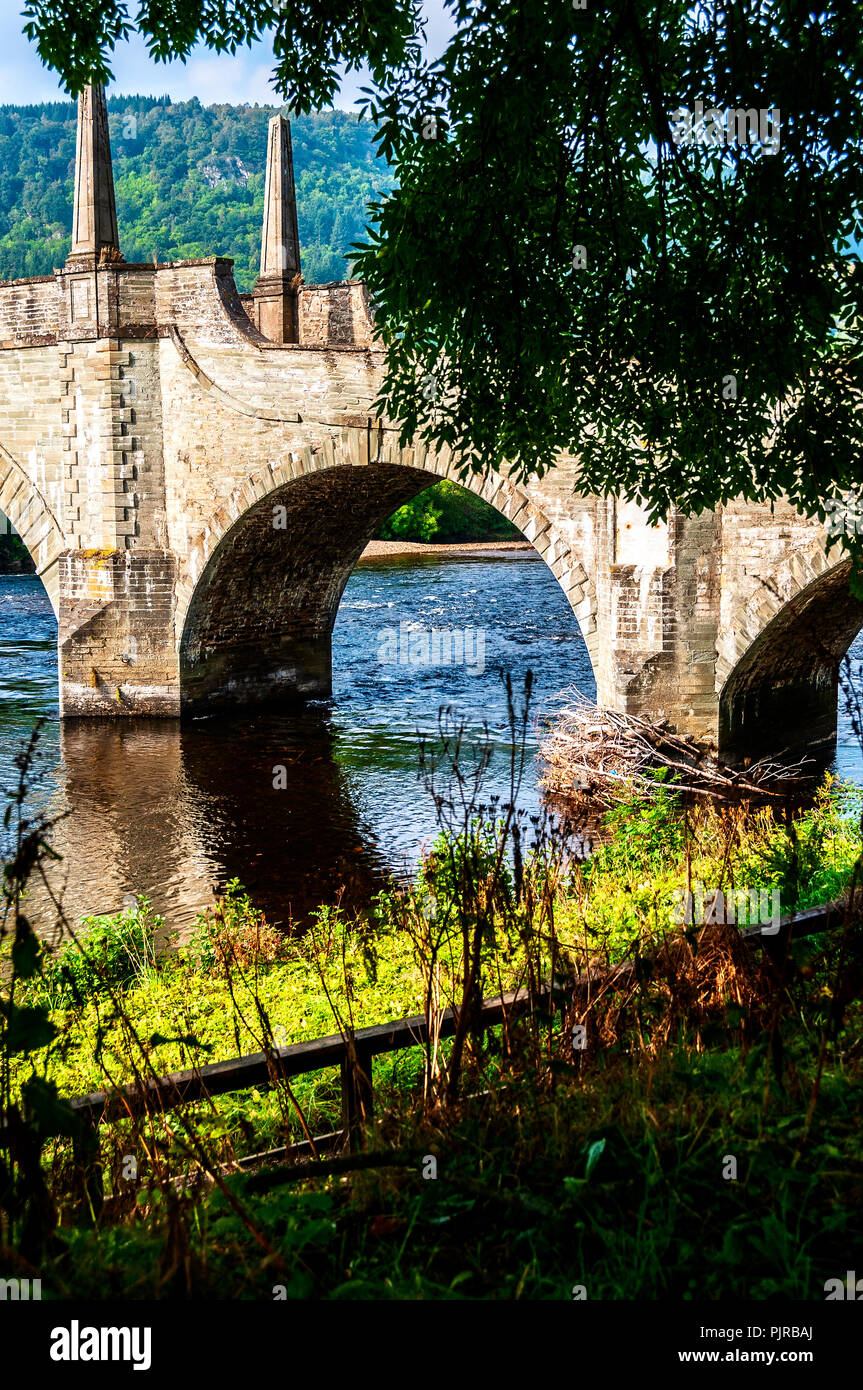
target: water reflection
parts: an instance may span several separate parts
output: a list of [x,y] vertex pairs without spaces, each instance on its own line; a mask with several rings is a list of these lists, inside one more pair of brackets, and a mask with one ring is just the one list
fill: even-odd
[[249,725],[240,720],[204,722],[183,727],[180,737],[185,785],[184,820],[197,826],[206,859],[221,864],[221,883],[239,877],[274,923],[302,916],[322,902],[333,902],[343,893],[346,905],[364,904],[383,881],[387,863],[370,820],[364,817],[348,771],[337,758],[337,742],[329,713],[319,709],[291,718],[270,717]]
[[[358,567],[345,590],[334,635],[334,696],[332,704],[287,717],[271,712],[180,725],[173,721],[58,721],[54,622],[39,580],[0,577],[0,783],[7,789],[15,779],[14,756],[39,716],[45,717],[36,800],[61,817],[53,837],[63,861],[50,872],[71,917],[118,910],[129,893],[145,893],[174,929],[187,928],[197,913],[236,876],[275,923],[301,919],[321,902],[364,903],[391,872],[406,873],[436,831],[434,808],[417,773],[419,737],[434,737],[440,705],[455,705],[475,732],[487,721],[496,744],[485,795],[508,790],[509,744],[501,670],[510,670],[518,681],[529,666],[536,677],[536,706],[573,682],[593,695],[593,677],[579,629],[554,578],[534,553],[392,560]],[[380,661],[381,632],[405,629],[483,628],[485,670]],[[863,760],[847,716],[841,711],[836,766],[839,773],[863,783]],[[34,889],[30,916],[49,935],[55,917],[45,890]],[[535,768],[530,760],[521,803],[530,812],[539,807]],[[284,767],[284,786],[274,787],[274,769]],[[851,653],[863,658],[863,635]]]
[[[393,560],[357,568],[345,592],[334,636],[334,697],[331,705],[284,717],[270,712],[182,724],[172,721],[68,721],[61,726],[57,716],[53,618],[38,580],[0,581],[4,618],[2,666],[9,702],[0,706],[0,772],[7,787],[12,779],[12,754],[38,715],[46,716],[39,797],[61,816],[53,841],[63,860],[50,874],[71,918],[119,909],[128,893],[145,893],[174,928],[182,928],[236,876],[275,923],[301,919],[321,902],[365,903],[391,872],[406,873],[436,831],[433,806],[418,777],[418,739],[434,736],[440,705],[457,705],[474,731],[489,723],[496,743],[487,791],[505,793],[508,783],[508,740],[501,670],[535,671],[538,702],[574,680],[590,691],[593,676],[577,624],[548,568],[531,553],[414,561]],[[485,670],[469,665],[427,666],[381,661],[381,632],[401,628],[483,628]],[[34,891],[31,915],[48,932],[55,918],[45,892]],[[522,802],[534,810],[540,801],[531,767]]]

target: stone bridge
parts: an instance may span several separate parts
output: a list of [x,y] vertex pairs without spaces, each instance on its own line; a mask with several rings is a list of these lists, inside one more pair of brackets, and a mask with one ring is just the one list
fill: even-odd
[[[104,93],[92,87],[79,98],[73,241],[67,263],[50,276],[0,283],[0,505],[27,544],[58,617],[60,706],[63,717],[177,716],[258,703],[327,696],[331,678],[331,634],[343,588],[365,545],[389,513],[439,478],[457,477],[458,459],[418,442],[401,449],[396,429],[373,413],[384,362],[361,282],[305,285],[301,279],[289,126],[281,116],[270,122],[261,273],[252,295],[238,295],[229,259],[130,265],[120,255]],[[787,507],[738,504],[653,526],[633,502],[577,495],[575,458],[562,456],[547,476],[523,486],[496,474],[467,484],[513,522],[546,562],[573,608],[593,662],[599,702],[711,738],[728,757],[830,738],[835,729],[838,663],[863,623],[863,606],[848,594],[848,559],[825,549],[825,530]]]

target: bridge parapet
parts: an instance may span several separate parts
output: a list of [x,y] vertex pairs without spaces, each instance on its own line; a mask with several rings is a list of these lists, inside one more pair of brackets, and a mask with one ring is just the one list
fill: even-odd
[[38,347],[56,343],[58,332],[58,293],[56,276],[0,282],[0,351],[18,347]]

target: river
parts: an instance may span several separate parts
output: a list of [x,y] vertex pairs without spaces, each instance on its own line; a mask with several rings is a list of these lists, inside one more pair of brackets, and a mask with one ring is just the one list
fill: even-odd
[[[187,722],[156,720],[58,721],[55,619],[37,577],[0,577],[0,785],[8,792],[15,782],[14,757],[39,716],[45,720],[34,800],[60,818],[51,840],[63,859],[52,871],[70,919],[118,910],[130,894],[145,894],[173,929],[185,929],[231,878],[239,878],[274,924],[303,919],[316,905],[343,897],[347,905],[360,905],[393,874],[406,874],[436,833],[435,807],[418,771],[420,740],[435,738],[441,706],[455,706],[476,738],[487,721],[495,745],[483,795],[508,795],[511,745],[501,671],[509,671],[518,690],[529,668],[535,680],[533,714],[571,683],[594,695],[593,673],[577,624],[552,574],[533,551],[483,552],[364,559],[355,569],[343,596],[333,637],[333,699],[299,714],[259,713]],[[467,660],[459,664],[421,664],[427,632],[460,631]],[[863,783],[863,760],[847,718],[841,714],[835,766],[840,775]],[[533,718],[520,805],[533,812],[540,808]],[[55,916],[44,892],[34,892],[30,916],[50,936]],[[851,652],[863,658],[863,634]]]
[[[333,701],[288,716],[269,712],[187,722],[156,720],[58,721],[55,617],[36,577],[0,577],[0,785],[8,793],[16,778],[13,759],[39,716],[45,719],[34,800],[61,818],[51,838],[63,861],[53,872],[70,919],[119,910],[128,894],[145,894],[173,928],[183,929],[231,878],[239,878],[273,923],[283,923],[343,894],[349,905],[364,902],[392,874],[406,874],[436,832],[434,804],[418,771],[420,740],[436,738],[440,707],[455,707],[475,739],[487,721],[495,747],[482,794],[508,796],[511,745],[501,671],[509,670],[518,692],[529,668],[534,676],[533,717],[547,699],[572,682],[593,695],[594,680],[579,628],[552,574],[533,551],[481,552],[365,559],[356,568],[344,592],[333,637]],[[433,629],[454,634],[464,647],[462,664],[420,664]],[[539,809],[532,716],[520,804],[530,812]],[[35,893],[30,915],[49,935],[54,916],[43,894]]]

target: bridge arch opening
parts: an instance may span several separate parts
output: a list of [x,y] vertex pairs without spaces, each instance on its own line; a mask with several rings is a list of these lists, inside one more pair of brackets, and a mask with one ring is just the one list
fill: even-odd
[[0,518],[5,541],[9,541],[14,533],[32,561],[33,571],[39,575],[56,616],[59,611],[59,558],[64,546],[63,534],[56,518],[44,496],[21,466],[4,447],[0,444]]
[[[332,690],[332,634],[345,586],[369,541],[377,535],[383,523],[404,504],[440,480],[441,474],[428,469],[384,460],[358,467],[336,461],[332,466],[316,468],[279,485],[243,512],[214,544],[187,603],[180,644],[181,710],[191,716],[257,705],[284,705],[331,697]],[[588,605],[585,573],[561,543],[554,542],[552,572],[571,605]],[[542,522],[546,548],[549,544],[548,521]]]
[[787,751],[796,755],[806,750],[828,756],[836,737],[840,664],[863,625],[863,603],[851,594],[849,583],[851,560],[845,560],[826,570],[777,610],[734,667],[721,689],[719,711],[719,753],[731,764]]
[[[41,749],[51,759],[56,748],[59,686],[57,652],[58,623],[55,609],[43,578],[37,572],[37,563],[4,512],[0,510],[0,687],[0,786],[7,795],[17,784],[20,773],[15,760],[26,746],[39,719],[48,719],[48,728],[43,731]],[[11,848],[10,833],[0,830],[0,852],[8,853]],[[30,774],[37,781],[47,772],[46,764],[41,763]]]
[[5,513],[0,508],[0,573],[13,576],[36,574],[36,562],[20,537],[19,533]]

